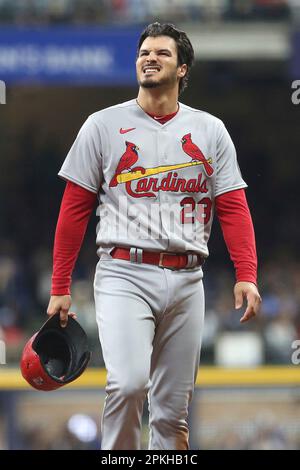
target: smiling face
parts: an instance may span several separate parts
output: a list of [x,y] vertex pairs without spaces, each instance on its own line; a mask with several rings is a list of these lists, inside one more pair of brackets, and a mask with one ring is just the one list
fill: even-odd
[[148,36],[141,45],[136,63],[137,78],[140,87],[147,88],[155,88],[164,86],[171,87],[178,86],[179,80],[186,74],[186,64],[178,65],[177,46],[175,40],[168,36],[162,36],[154,37]]

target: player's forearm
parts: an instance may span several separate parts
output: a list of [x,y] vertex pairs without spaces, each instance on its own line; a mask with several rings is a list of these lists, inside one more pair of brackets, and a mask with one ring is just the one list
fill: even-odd
[[255,238],[254,230],[251,216],[247,202],[244,190],[240,190],[232,191],[221,195],[216,198],[216,212],[220,221],[221,226],[225,242],[231,258],[234,264],[236,273],[236,282],[245,281],[257,283],[257,260]]
[[71,278],[74,267],[84,238],[90,215],[93,209],[97,195],[73,183],[68,182],[63,196],[59,215],[55,235],[53,257],[53,269],[51,295],[66,295],[70,294]]

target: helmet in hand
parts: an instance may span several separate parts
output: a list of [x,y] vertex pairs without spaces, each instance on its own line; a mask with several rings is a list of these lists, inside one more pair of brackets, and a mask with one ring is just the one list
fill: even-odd
[[20,364],[22,375],[29,384],[36,389],[44,391],[48,391],[57,389],[73,381],[83,373],[91,357],[91,353],[88,349],[86,333],[77,321],[69,316],[66,328],[60,327],[60,318],[59,314],[55,314],[47,320],[41,328],[26,344],[23,351]]

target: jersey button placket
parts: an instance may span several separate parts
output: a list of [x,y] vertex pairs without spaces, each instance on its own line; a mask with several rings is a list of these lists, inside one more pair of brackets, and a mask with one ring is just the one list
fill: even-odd
[[[170,243],[169,218],[169,207],[168,209],[169,201],[168,192],[161,190],[159,192],[159,198],[161,206],[160,209],[161,223],[168,240],[168,244]],[[158,162],[159,166],[163,166],[167,164],[168,158],[168,139],[167,130],[161,129],[158,133],[158,153],[159,157]],[[159,174],[159,184],[161,184],[163,178],[167,177],[167,172],[163,172]]]

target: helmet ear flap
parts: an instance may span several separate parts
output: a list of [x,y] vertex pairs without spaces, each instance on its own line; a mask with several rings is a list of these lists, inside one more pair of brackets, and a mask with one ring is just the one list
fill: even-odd
[[42,327],[26,344],[22,354],[20,366],[22,374],[26,381],[35,388],[39,390],[53,390],[73,381],[81,375],[87,366],[92,353],[88,350],[87,338],[86,334],[78,322],[70,316],[66,327],[62,328],[60,324],[59,314],[54,314]]

